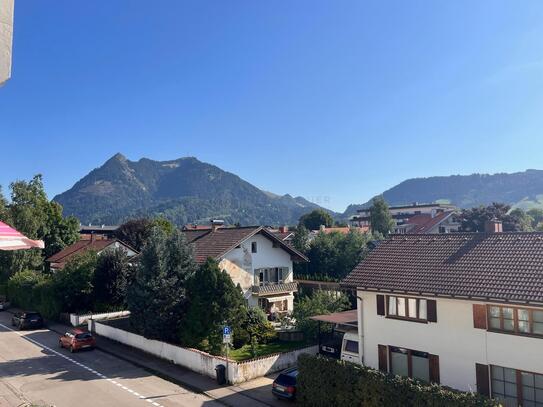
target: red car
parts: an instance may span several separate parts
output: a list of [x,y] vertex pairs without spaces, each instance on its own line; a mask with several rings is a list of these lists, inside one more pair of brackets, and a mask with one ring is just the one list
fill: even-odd
[[90,332],[85,331],[81,329],[74,329],[74,330],[67,332],[59,338],[59,344],[61,348],[65,348],[69,349],[72,353],[79,350],[86,349],[93,349],[96,345],[96,341]]

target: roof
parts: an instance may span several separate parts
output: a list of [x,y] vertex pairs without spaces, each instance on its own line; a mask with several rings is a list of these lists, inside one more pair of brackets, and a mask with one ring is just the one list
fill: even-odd
[[293,237],[294,236],[294,232],[290,231],[291,232],[277,232],[271,231],[277,238],[283,241],[287,240]]
[[261,226],[250,226],[246,227],[226,228],[219,228],[215,230],[194,230],[183,231],[189,242],[193,243],[195,258],[198,263],[203,263],[210,257],[218,260],[231,250],[256,234],[261,234],[276,243],[293,256],[302,261],[308,261],[305,255],[288,245],[265,228]]
[[119,226],[120,225],[81,225],[79,229],[80,233],[91,232],[114,232],[118,230]]
[[357,318],[357,309],[347,311],[339,312],[328,314],[318,315],[310,317],[312,320],[330,323],[339,324],[350,324],[357,323],[358,319]]
[[367,255],[342,282],[342,286],[353,287],[365,290],[395,292],[410,294],[445,296],[486,300],[543,304],[543,232],[518,233],[462,233],[442,234],[396,235],[384,241]]
[[454,211],[448,211],[439,213],[432,217],[431,214],[418,214],[411,217],[407,220],[407,224],[413,225],[413,228],[409,230],[409,233],[416,234],[420,234],[428,232],[454,214]]
[[117,239],[84,239],[78,241],[46,259],[46,262],[52,263],[56,263],[57,267],[62,268],[66,262],[70,260],[73,256],[81,254],[91,250],[96,252],[100,252],[109,246],[117,242],[134,252],[137,253],[137,251],[129,246],[125,243]]

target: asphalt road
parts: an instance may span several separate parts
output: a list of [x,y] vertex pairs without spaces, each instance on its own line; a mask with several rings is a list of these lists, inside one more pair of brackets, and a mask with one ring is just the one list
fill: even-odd
[[61,349],[58,344],[59,335],[46,329],[27,331],[16,331],[11,328],[11,314],[0,311],[0,407],[20,406],[27,402],[40,406],[73,407],[128,406],[132,407],[143,406],[165,407],[194,406],[217,407],[222,405],[201,394],[195,393],[155,376],[127,362],[97,350],[85,351],[72,354],[67,349]]

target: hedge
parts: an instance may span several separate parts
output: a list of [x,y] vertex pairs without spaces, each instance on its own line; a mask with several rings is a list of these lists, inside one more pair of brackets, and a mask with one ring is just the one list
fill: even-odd
[[476,393],[465,393],[435,384],[431,384],[404,377],[389,375],[376,370],[346,362],[319,356],[301,355],[298,360],[297,394],[298,404],[303,406],[320,407],[327,407],[331,406],[342,407],[358,406],[363,407],[404,407],[408,406],[423,407],[493,407],[500,404]]

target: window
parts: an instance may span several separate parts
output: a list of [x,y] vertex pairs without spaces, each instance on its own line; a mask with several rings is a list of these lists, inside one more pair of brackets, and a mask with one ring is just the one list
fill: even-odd
[[278,284],[282,284],[287,277],[289,269],[285,267],[277,267],[273,268],[264,268],[255,270],[255,285],[259,285]]
[[429,353],[417,351],[396,347],[390,347],[390,359],[391,365],[390,367],[391,373],[402,376],[407,376],[429,382],[430,380],[430,372]]
[[257,242],[252,242],[251,245],[251,252],[253,253],[257,253]]
[[488,325],[491,330],[520,334],[531,335],[536,335],[543,336],[543,310],[539,310],[526,308],[518,308],[502,306],[488,306],[487,317],[488,315]]
[[497,366],[491,366],[491,381],[492,397],[499,399],[506,407],[516,407],[520,405],[524,407],[543,407],[543,374],[539,374],[528,372]]
[[358,343],[357,341],[347,340],[346,339],[344,347],[344,351],[351,353],[359,354],[358,353]]
[[388,310],[387,315],[390,317],[395,317],[419,320],[427,320],[427,300],[425,299],[400,297],[394,296],[388,296]]

